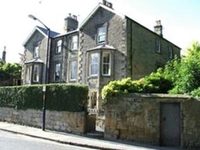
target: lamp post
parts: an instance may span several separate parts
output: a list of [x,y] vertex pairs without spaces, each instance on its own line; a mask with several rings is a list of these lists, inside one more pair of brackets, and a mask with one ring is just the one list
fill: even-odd
[[28,17],[36,21],[37,21],[43,25],[47,31],[47,46],[46,59],[45,61],[46,65],[45,70],[45,74],[43,83],[43,87],[42,91],[43,93],[43,110],[42,125],[42,130],[45,131],[45,127],[46,115],[46,85],[44,85],[48,83],[48,79],[49,63],[49,57],[50,49],[49,51],[50,45],[50,28],[44,24],[41,20],[34,16],[30,14],[29,16],[28,14]]

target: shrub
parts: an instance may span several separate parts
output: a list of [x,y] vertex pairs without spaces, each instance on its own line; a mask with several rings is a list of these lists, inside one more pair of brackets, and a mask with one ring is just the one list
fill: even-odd
[[131,78],[126,78],[121,80],[108,82],[110,83],[105,86],[104,86],[102,90],[102,94],[103,104],[106,104],[109,97],[110,97],[117,94],[137,93],[167,93],[172,87],[172,82],[169,80],[165,78],[158,72],[157,73],[153,73],[150,75],[143,78],[139,80],[131,80]]
[[[48,110],[67,111],[82,111],[86,108],[87,104],[87,99],[88,89],[86,86],[80,85],[57,84],[49,84],[47,85],[46,86],[46,107]],[[42,89],[42,85],[33,85],[31,86],[23,86],[5,87],[1,87],[0,90],[0,107],[10,107],[20,109],[26,109],[30,108],[35,109],[42,109],[43,97]]]

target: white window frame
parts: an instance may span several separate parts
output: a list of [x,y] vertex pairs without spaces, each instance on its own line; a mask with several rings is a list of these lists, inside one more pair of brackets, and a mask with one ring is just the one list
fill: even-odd
[[[89,76],[98,76],[99,74],[100,59],[100,54],[98,53],[91,53],[89,57]],[[97,58],[96,59],[98,60],[95,60],[95,58],[96,56]],[[95,67],[96,67],[96,69],[92,68]]]
[[78,50],[78,35],[74,35],[73,37],[72,35],[71,44],[71,50]]
[[[56,63],[55,65],[54,78],[55,81],[60,81],[61,77],[61,63]],[[57,79],[57,77],[58,77],[58,78]]]
[[56,54],[57,54],[61,53],[62,49],[62,40],[61,39],[57,41],[56,46]]
[[77,80],[77,76],[78,66],[77,60],[72,60],[70,63],[70,81],[76,81]]
[[39,64],[34,64],[33,67],[33,82],[37,82],[38,83],[40,79],[40,68]]
[[[97,32],[97,42],[98,44],[105,43],[106,42],[107,34],[107,26],[103,25],[105,26],[98,27]],[[103,31],[103,32],[102,33],[102,31]]]
[[[102,75],[105,76],[110,76],[111,74],[111,53],[109,52],[103,52],[102,55]],[[105,59],[104,59],[107,55],[109,60],[108,62],[104,62]],[[108,72],[106,73],[104,73],[105,68],[103,67],[107,67],[108,68]]]

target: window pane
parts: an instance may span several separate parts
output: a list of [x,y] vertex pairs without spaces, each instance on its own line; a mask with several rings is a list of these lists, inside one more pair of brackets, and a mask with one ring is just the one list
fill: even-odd
[[105,75],[110,75],[110,68],[111,64],[110,57],[110,53],[103,53],[102,60],[102,74]]
[[171,47],[168,48],[169,54],[169,58],[172,59],[173,57],[173,48]]
[[38,58],[39,56],[39,46],[36,46],[34,49],[34,55],[33,53],[34,57],[34,58]]
[[99,54],[97,53],[93,53],[92,55],[91,53],[90,60],[90,75],[98,75],[99,71]]
[[39,66],[38,65],[34,65],[33,68],[33,81],[35,82],[39,82]]
[[60,53],[62,49],[62,40],[59,40],[57,43],[56,49],[56,53]]
[[61,70],[61,64],[59,63],[60,64],[56,64],[55,69],[55,81],[56,81],[60,80]]
[[107,41],[106,40],[106,26],[105,26],[98,28],[97,39],[98,44],[99,43]]
[[155,44],[155,51],[159,53],[161,52],[161,44],[159,39],[156,39]]
[[76,35],[72,37],[71,49],[73,50],[77,50],[78,48],[78,36]]
[[77,79],[77,61],[72,61],[71,64],[71,69],[70,67],[71,73],[71,80],[73,80]]

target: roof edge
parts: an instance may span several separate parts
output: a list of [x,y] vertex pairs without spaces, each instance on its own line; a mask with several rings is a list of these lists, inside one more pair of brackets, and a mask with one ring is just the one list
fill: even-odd
[[132,21],[146,30],[150,31],[152,33],[162,39],[170,43],[179,49],[182,50],[182,48],[181,48],[175,44],[168,40],[162,36],[160,36],[148,28],[141,24],[129,17],[125,15],[125,18],[128,19]]

